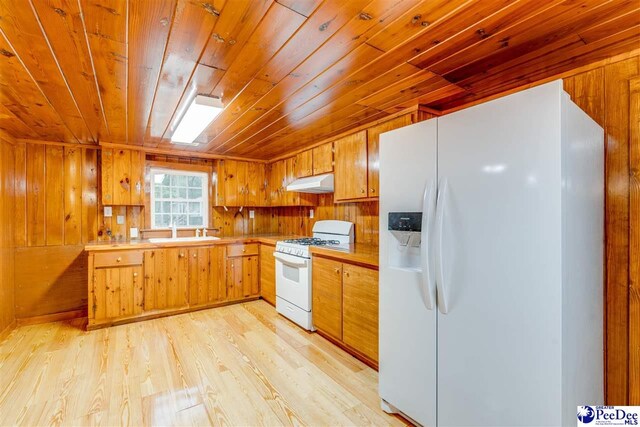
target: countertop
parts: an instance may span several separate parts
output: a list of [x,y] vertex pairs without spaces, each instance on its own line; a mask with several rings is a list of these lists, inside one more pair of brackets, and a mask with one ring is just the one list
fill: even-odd
[[[277,241],[286,239],[299,238],[300,236],[273,234],[257,234],[234,237],[224,237],[217,240],[167,243],[152,243],[147,239],[124,241],[106,241],[92,242],[84,246],[85,250],[91,252],[144,249],[175,247],[190,247],[199,246],[222,245],[237,243],[257,243],[275,245]],[[370,268],[378,269],[378,246],[357,243],[350,246],[348,250],[339,250],[317,246],[311,247],[311,253],[321,257],[354,264]]]
[[348,250],[338,250],[320,246],[315,246],[311,247],[312,254],[317,255],[321,257],[359,265],[370,268],[378,269],[379,263],[378,253],[379,253],[378,247],[373,245],[357,243],[350,245]]
[[223,237],[217,240],[213,240],[186,242],[181,242],[153,243],[146,239],[115,241],[102,241],[92,242],[85,245],[85,250],[90,252],[103,251],[123,250],[146,249],[173,247],[189,247],[198,246],[223,245],[237,243],[259,243],[275,245],[278,240],[296,238],[296,236],[289,235],[269,234],[258,234],[256,235],[249,235],[234,237]]

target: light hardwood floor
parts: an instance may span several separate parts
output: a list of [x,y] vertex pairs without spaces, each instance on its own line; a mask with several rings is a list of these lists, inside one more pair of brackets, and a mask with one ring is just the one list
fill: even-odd
[[244,425],[402,425],[401,420],[387,415],[380,410],[377,392],[377,373],[316,334],[306,333],[278,315],[272,307],[262,300],[247,303],[87,332],[83,330],[83,321],[70,321],[20,327],[12,332],[0,346],[0,425]]

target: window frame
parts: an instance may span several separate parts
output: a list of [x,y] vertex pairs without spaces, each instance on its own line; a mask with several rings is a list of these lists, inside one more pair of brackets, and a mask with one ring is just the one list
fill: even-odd
[[[171,227],[156,225],[156,217],[155,204],[156,200],[155,189],[155,183],[154,178],[156,174],[163,174],[177,176],[200,176],[202,179],[202,196],[201,200],[202,208],[201,212],[203,219],[203,224],[199,226],[193,225],[178,226],[177,229],[188,229],[209,228],[209,224],[210,214],[209,210],[210,188],[210,174],[208,171],[192,168],[170,167],[162,165],[150,165],[149,170],[150,193],[149,202],[149,217],[151,230],[167,230]],[[189,202],[189,198],[183,201]]]

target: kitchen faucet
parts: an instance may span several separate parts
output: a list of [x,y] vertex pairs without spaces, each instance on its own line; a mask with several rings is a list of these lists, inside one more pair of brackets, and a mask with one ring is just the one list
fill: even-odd
[[170,225],[171,230],[172,234],[172,238],[175,239],[177,238],[177,225],[175,219],[174,219]]

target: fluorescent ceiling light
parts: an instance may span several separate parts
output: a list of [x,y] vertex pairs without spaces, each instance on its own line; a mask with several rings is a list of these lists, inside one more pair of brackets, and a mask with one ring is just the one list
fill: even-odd
[[189,106],[184,114],[180,119],[171,138],[172,143],[192,144],[195,140],[203,131],[223,109],[223,105],[221,99],[217,97],[210,97],[201,95],[197,95]]

